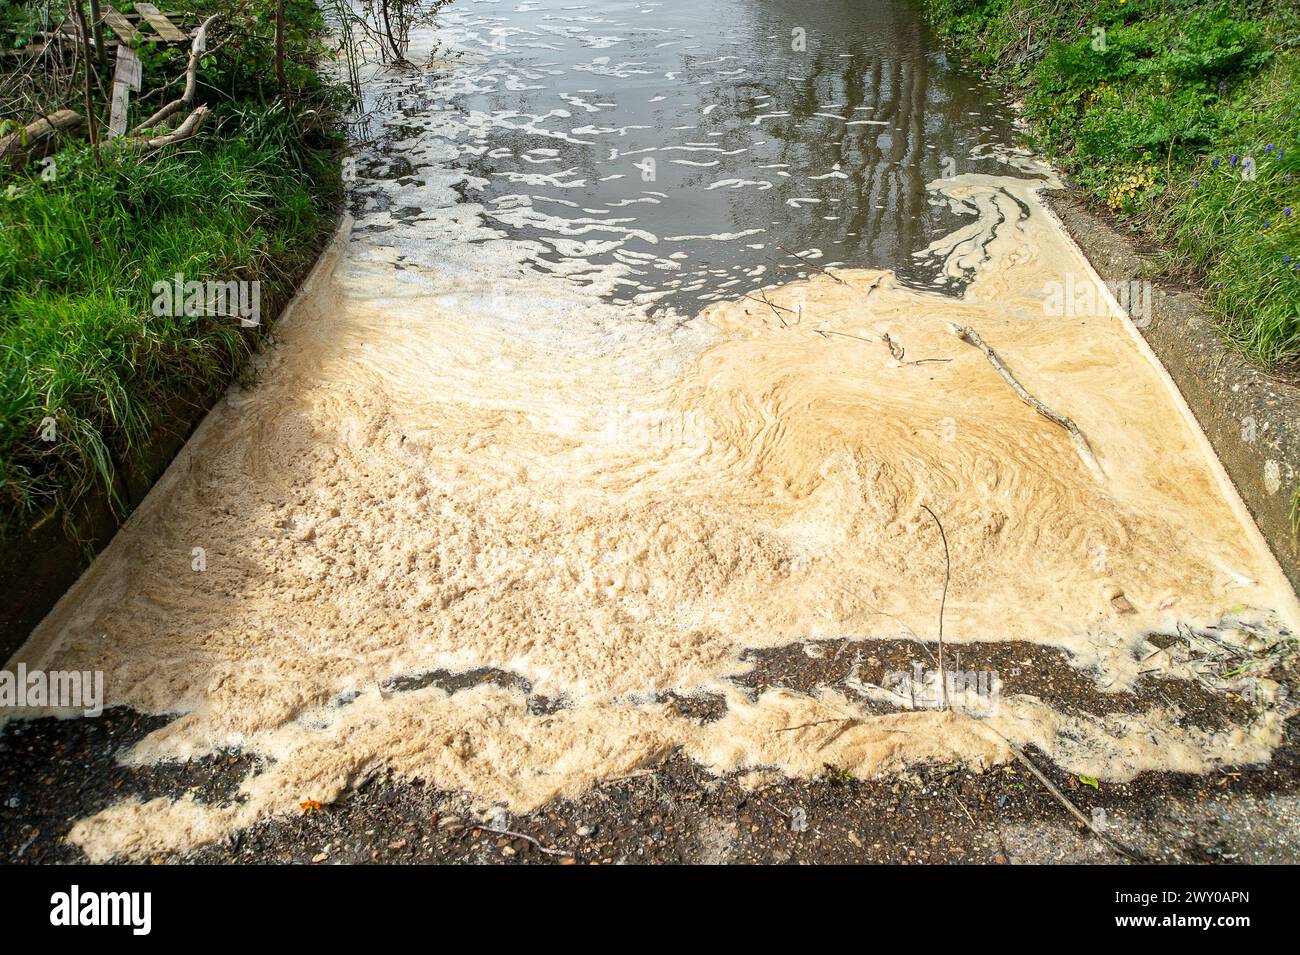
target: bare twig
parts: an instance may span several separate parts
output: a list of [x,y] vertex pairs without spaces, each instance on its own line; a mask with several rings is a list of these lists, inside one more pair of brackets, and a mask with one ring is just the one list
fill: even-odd
[[951,567],[950,553],[945,531],[939,519],[929,506],[923,504],[919,505],[929,514],[934,521],[939,531],[943,545],[945,560],[945,576],[939,612],[938,631],[938,663],[939,677],[941,684],[944,709],[950,709],[944,663],[943,625],[946,606],[946,598],[950,583]]
[[905,360],[905,347],[885,332],[883,339],[890,351],[891,356],[900,363],[906,365],[919,365],[927,363],[942,363],[951,361],[951,358],[928,358],[912,360]]
[[861,724],[862,721],[856,718],[850,718],[843,721],[840,727],[830,736],[819,745],[817,749],[818,753],[823,750],[849,730]]
[[779,306],[772,302],[763,294],[759,299],[749,295],[743,295],[744,298],[767,305],[781,324],[783,328],[789,328],[788,324],[781,314],[781,311],[789,312],[793,314],[793,310]]
[[954,794],[953,798],[966,816],[973,828],[976,825],[975,820],[961,799]]
[[775,732],[786,732],[833,723],[842,723],[852,718],[846,718],[840,717],[803,723],[787,727],[778,728]]
[[756,300],[764,303],[774,310],[777,310],[792,314],[795,313],[793,309],[775,304],[769,299],[764,291],[760,290],[760,297]]
[[79,0],[72,0],[72,5],[77,22],[84,52],[83,87],[84,110],[90,143],[93,149],[98,145],[98,133],[93,107],[91,87],[91,39],[84,11]]
[[836,335],[851,338],[859,341],[871,343],[877,340],[855,335],[846,333],[828,330],[816,329],[815,333],[825,338],[831,335]]
[[783,246],[779,245],[777,247],[788,254],[798,259],[805,264],[832,279],[839,284],[847,284],[845,281],[824,268],[811,261],[804,256],[789,249]]
[[862,720],[856,717],[837,717],[798,724],[794,726],[778,728],[773,732],[785,732],[831,724],[839,724],[838,728],[817,747],[817,752],[822,751],[850,729],[861,724]]
[[499,829],[478,825],[473,827],[486,832],[524,840],[530,843],[540,851],[548,855],[573,857],[574,852],[546,847],[535,838],[526,834],[504,829]]
[[818,751],[824,748],[853,726],[859,725],[862,721],[859,717],[844,714],[843,711],[819,698],[813,698],[813,702],[827,710],[840,715],[836,718],[814,721],[787,727],[778,728],[773,732],[783,732],[812,727],[833,723],[839,723],[843,724],[840,729],[818,747]]
[[1104,843],[1118,853],[1133,862],[1144,865],[1146,860],[1101,830],[1070,801],[1024,753],[1017,745],[984,723],[980,724],[1003,739],[1012,753],[1066,809]]
[[963,341],[979,349],[1021,399],[1043,417],[1063,428],[1069,433],[1076,450],[1082,460],[1097,479],[1104,479],[1105,475],[1097,458],[1086,438],[1072,419],[1053,410],[1028,392],[993,349],[988,345],[976,331],[968,327],[949,325],[950,331]]
[[903,361],[905,353],[905,348],[896,342],[888,333],[884,333],[883,340],[889,349],[892,357],[899,362]]

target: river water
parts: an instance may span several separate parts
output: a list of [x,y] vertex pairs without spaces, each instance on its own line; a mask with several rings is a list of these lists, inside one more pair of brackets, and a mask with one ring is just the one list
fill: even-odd
[[996,160],[979,157],[982,149],[1011,143],[1003,108],[973,74],[958,70],[936,49],[910,4],[901,0],[832,0],[811,4],[734,0],[571,4],[461,0],[443,14],[444,29],[411,55],[451,57],[455,69],[379,79],[367,88],[367,107],[379,117],[404,116],[359,153],[358,212],[388,208],[396,222],[417,227],[428,210],[397,194],[389,183],[410,180],[413,141],[435,137],[455,146],[454,163],[467,173],[458,190],[481,208],[485,225],[530,244],[529,265],[593,283],[618,300],[654,303],[686,314],[732,293],[807,273],[792,251],[823,265],[888,267],[919,282],[932,279],[913,254],[958,224],[948,205],[927,192],[926,184],[946,174],[996,171]]
[[[70,838],[97,859],[186,848],[343,791],[363,775],[388,770],[519,812],[683,753],[711,772],[818,776],[828,764],[863,778],[938,759],[984,768],[1031,744],[1067,770],[1110,781],[1157,769],[1197,772],[1268,758],[1289,712],[1258,679],[1247,719],[1199,726],[1152,691],[1102,716],[1026,692],[1007,692],[978,714],[917,708],[856,676],[875,639],[911,639],[925,668],[941,631],[949,647],[1007,641],[1060,648],[1103,694],[1131,694],[1163,678],[1247,692],[1198,646],[1254,652],[1297,626],[1296,599],[1168,377],[1107,293],[1061,302],[1053,288],[1094,288],[1097,276],[1039,199],[1053,172],[1017,149],[989,94],[935,50],[908,4],[889,2],[458,3],[412,41],[417,70],[363,69],[366,115],[350,170],[352,219],[280,325],[255,387],[231,389],[121,533],[19,652],[30,667],[104,671],[108,703],[179,716],[122,757],[143,764],[237,747],[264,757],[230,805],[185,798],[119,803],[77,824]],[[815,686],[739,687],[756,651],[806,647],[835,638],[844,650],[843,675]],[[1026,392],[1078,426],[1077,436],[1032,409],[971,340],[987,343]],[[705,695],[723,704],[720,718],[702,721],[667,701]]]

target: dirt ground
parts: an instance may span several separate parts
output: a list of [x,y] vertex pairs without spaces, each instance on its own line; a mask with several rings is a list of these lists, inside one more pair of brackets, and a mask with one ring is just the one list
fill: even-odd
[[[801,781],[756,772],[715,777],[678,753],[640,773],[603,783],[577,799],[554,803],[530,814],[486,817],[471,811],[467,797],[388,775],[365,777],[334,804],[294,810],[187,854],[155,857],[154,863],[387,863],[598,864],[629,863],[1111,863],[1128,861],[1086,830],[1025,768],[1015,763],[979,773],[935,763],[898,775],[860,782],[830,766],[816,779]],[[64,839],[73,823],[123,797],[195,796],[215,804],[233,799],[255,761],[239,753],[140,768],[120,766],[115,754],[169,721],[117,707],[97,719],[13,721],[0,734],[0,861],[7,863],[85,862],[84,855]],[[1127,784],[1091,785],[1057,769],[1033,749],[1027,754],[1082,812],[1141,861],[1191,863],[1300,863],[1300,720],[1290,719],[1283,744],[1268,765],[1193,775],[1146,772]],[[1063,711],[1134,712],[1158,703],[1178,706],[1192,724],[1214,728],[1249,717],[1251,705],[1182,681],[1145,682],[1135,694],[1103,694],[1058,653],[1024,643],[963,648],[961,665],[997,668],[1006,692],[1042,695]],[[840,682],[854,665],[866,681],[907,664],[918,648],[906,640],[850,645],[828,640],[816,657],[800,646],[762,652],[739,684],[756,693],[766,686],[802,688]],[[500,672],[483,670],[459,674],[436,673],[389,684],[394,693],[435,684],[451,692],[485,681],[504,682]],[[719,717],[719,699],[671,698],[680,712],[703,722]],[[564,704],[534,697],[539,713]]]

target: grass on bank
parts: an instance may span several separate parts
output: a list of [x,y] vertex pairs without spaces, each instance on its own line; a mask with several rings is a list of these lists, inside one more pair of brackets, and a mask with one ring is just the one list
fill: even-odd
[[1167,250],[1170,271],[1189,273],[1204,285],[1208,304],[1220,318],[1226,339],[1262,367],[1294,379],[1300,370],[1300,5],[1252,0],[1066,0],[1050,5],[1032,0],[924,0],[929,17],[942,38],[1021,95],[1037,146],[1134,231]]
[[[261,16],[236,21],[221,50],[203,61],[199,98],[215,111],[199,138],[149,157],[73,145],[54,157],[55,176],[47,181],[36,165],[0,180],[0,533],[13,532],[53,509],[68,509],[92,488],[111,490],[124,465],[141,459],[154,429],[182,398],[206,406],[238,370],[262,331],[242,328],[236,316],[171,317],[151,315],[152,284],[180,273],[187,280],[261,280],[263,330],[330,231],[340,188],[334,154],[339,144],[330,119],[336,91],[317,80],[314,65],[321,22],[313,3],[289,3],[292,98],[281,102],[274,87],[267,0],[240,6]],[[184,71],[184,50],[147,50],[144,93]],[[166,9],[216,10],[216,3],[169,3]],[[55,440],[46,442],[52,420]]]

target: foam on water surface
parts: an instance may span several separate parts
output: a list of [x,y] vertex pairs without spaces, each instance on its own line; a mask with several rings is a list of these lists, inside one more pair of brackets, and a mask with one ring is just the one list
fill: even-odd
[[[679,31],[680,47],[632,21],[633,6],[565,28],[548,4],[476,5],[450,7],[443,36],[480,55],[430,77],[373,73],[366,86],[375,102],[428,86],[429,104],[375,113],[375,140],[359,156],[353,224],[285,320],[255,388],[231,391],[138,511],[18,655],[32,667],[105,670],[107,702],[179,717],[123,755],[140,764],[239,747],[266,757],[230,807],[185,800],[125,801],[77,824],[71,836],[94,859],[189,848],[311,799],[329,801],[370,772],[390,770],[520,812],[683,752],[714,773],[758,768],[811,777],[830,764],[864,777],[939,758],[988,767],[1031,743],[1068,770],[1114,780],[1148,769],[1198,770],[1265,759],[1280,739],[1283,708],[1260,707],[1251,723],[1215,731],[1188,725],[1173,708],[1099,716],[1057,711],[1050,700],[1012,694],[991,713],[873,712],[837,688],[743,694],[729,678],[747,670],[746,652],[814,639],[934,638],[947,562],[929,506],[944,525],[952,567],[943,625],[948,645],[1014,640],[1062,647],[1109,692],[1126,692],[1145,674],[1193,678],[1187,660],[1152,653],[1149,634],[1229,623],[1274,635],[1297,625],[1296,600],[1169,381],[1123,314],[1053,317],[1043,308],[1049,282],[1093,273],[1037,196],[1051,173],[1023,155],[973,140],[960,155],[966,172],[925,182],[920,201],[902,200],[885,172],[875,188],[850,156],[815,166],[790,155],[794,183],[760,191],[756,166],[786,154],[754,145],[794,96],[782,86],[709,110],[695,119],[737,119],[746,155],[669,150],[704,138],[663,139],[675,116],[653,124],[666,155],[718,156],[724,168],[682,168],[699,186],[610,179],[648,145],[629,124],[654,98],[709,79],[692,44],[723,70],[761,68],[754,51]],[[974,327],[1040,400],[1079,423],[1101,466],[1091,471],[1064,430],[1036,414],[951,326]],[[529,685],[394,690],[392,677],[483,668],[515,675]],[[891,218],[916,220],[875,259],[845,239],[887,225],[870,211],[881,197]],[[724,716],[702,724],[662,702],[667,691],[725,698]],[[826,223],[816,205],[776,213],[793,199],[839,197],[849,220]],[[766,204],[737,211],[702,198],[735,194]],[[853,101],[814,87],[814,112]],[[632,117],[601,104],[637,94]],[[547,58],[574,66],[555,87]],[[193,548],[205,549],[205,570],[192,571]],[[592,122],[596,147],[573,130]]]

